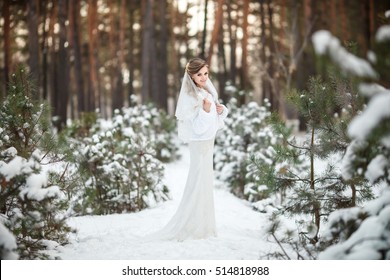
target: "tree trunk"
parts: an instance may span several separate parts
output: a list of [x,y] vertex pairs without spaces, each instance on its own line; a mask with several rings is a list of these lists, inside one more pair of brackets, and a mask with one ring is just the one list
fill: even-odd
[[223,8],[224,0],[218,0],[218,1],[215,18],[214,28],[212,32],[212,36],[209,48],[209,51],[207,59],[207,63],[210,65],[213,54],[214,47],[217,41],[220,28],[223,16]]
[[52,44],[47,43],[47,60],[51,62],[47,66],[49,71],[45,73],[48,79],[47,78],[48,84],[47,82],[48,92],[47,96],[52,104],[53,110],[53,116],[58,116],[58,109],[56,105],[58,103],[56,99],[58,96],[58,94],[54,94],[57,88],[57,77],[56,73],[57,69],[56,65],[57,63],[56,50],[55,46],[57,45],[56,42],[57,38],[55,35],[55,25],[57,21],[58,15],[58,6],[53,4],[50,13],[50,18],[48,30],[48,38],[51,38]]
[[48,54],[49,50],[48,43],[47,37],[48,39],[48,31],[46,27],[47,23],[48,14],[47,5],[47,1],[45,0],[46,1],[41,1],[40,11],[43,16],[43,18],[42,22],[44,23],[42,27],[43,29],[41,45],[42,61],[42,70],[41,68],[42,82],[41,84],[42,88],[42,97],[45,101],[48,97]]
[[149,68],[149,70],[151,74],[151,83],[149,86],[150,94],[152,98],[152,102],[158,106],[159,102],[159,97],[160,93],[159,82],[158,64],[159,64],[157,56],[158,47],[157,44],[156,36],[154,27],[155,25],[153,17],[152,18],[152,22],[151,35],[149,49],[149,55],[151,58]]
[[242,26],[243,36],[241,50],[242,48],[241,67],[241,85],[243,90],[249,90],[248,68],[248,62],[247,64],[248,58],[248,26],[249,4],[249,0],[244,0],[243,13],[243,21]]
[[236,24],[233,24],[233,21],[231,15],[232,14],[231,5],[232,0],[229,0],[229,2],[227,6],[228,25],[228,29],[230,42],[230,68],[229,79],[234,87],[236,84],[236,44],[236,33],[237,27],[236,29]]
[[286,50],[286,49],[282,41],[282,37],[283,39],[286,35],[287,31],[283,24],[288,21],[286,14],[286,11],[288,8],[287,0],[280,0],[280,9],[279,13],[281,24],[281,26],[278,33],[280,39],[278,40],[277,44],[280,54],[284,54]]
[[207,31],[208,7],[208,0],[205,0],[204,13],[203,31],[202,36],[201,46],[201,50],[200,57],[203,59],[205,59],[205,51],[206,39]]
[[[32,79],[37,86],[40,84],[39,75],[40,71],[39,64],[40,66],[39,59],[39,45],[38,30],[39,8],[39,0],[30,0],[27,2],[28,18],[27,16],[28,36],[28,46],[29,56],[28,63],[30,70],[30,74]],[[37,95],[32,98],[38,99],[40,98],[39,89],[34,93]]]
[[369,2],[369,27],[370,41],[370,45],[371,47],[374,42],[375,30],[375,1],[373,0],[368,0]]
[[[107,67],[107,71],[110,78],[110,87],[111,107],[112,111],[120,108],[117,91],[117,84],[118,84],[117,80],[119,79],[118,74],[118,61],[117,57],[118,51],[118,38],[117,36],[118,32],[118,28],[117,21],[118,15],[117,13],[118,9],[115,9],[114,5],[117,0],[109,0],[107,4],[110,12],[109,15],[110,32],[108,34],[109,47],[109,51],[111,58],[111,62],[109,67]],[[107,100],[104,100],[103,103],[107,105]],[[106,98],[104,94],[103,98]]]
[[89,71],[88,99],[88,111],[94,111],[95,109],[100,107],[99,100],[98,84],[97,57],[97,48],[96,44],[97,36],[97,25],[96,21],[97,15],[97,1],[93,0],[88,0],[88,38],[89,36],[88,45]]
[[134,62],[135,64],[134,55],[134,47],[135,49],[134,38],[135,36],[134,31],[135,15],[134,17],[135,11],[135,6],[134,1],[130,1],[129,4],[129,25],[130,23],[129,32],[129,52],[128,59],[129,63],[128,67],[129,71],[129,79],[128,98],[128,102],[130,106],[132,103],[132,97],[134,94],[134,86],[133,88],[134,74],[135,69]]
[[294,81],[295,83],[293,87],[300,89],[304,88],[306,85],[306,81],[303,77],[303,73],[301,71],[297,71],[299,64],[299,58],[298,53],[300,52],[300,48],[302,44],[300,25],[300,17],[299,12],[300,8],[300,4],[294,0],[290,0],[292,12],[292,17],[291,22],[292,20],[291,36],[290,34],[291,39],[290,48],[290,61],[289,70],[288,70],[290,82]]
[[151,62],[150,51],[150,46],[152,42],[153,14],[152,15],[153,0],[147,0],[142,2],[143,6],[143,14],[142,19],[143,17],[142,41],[142,65],[141,69],[142,75],[142,92],[141,90],[142,98],[142,102],[145,103],[150,101],[151,95],[150,91],[151,75],[150,68]]
[[167,82],[168,68],[168,58],[167,51],[168,39],[167,16],[167,10],[166,6],[167,4],[165,0],[159,0],[160,25],[159,58],[158,64],[159,68],[158,70],[159,82],[159,88],[158,103],[159,107],[167,112],[168,86]]
[[261,49],[260,53],[261,69],[260,79],[261,85],[261,93],[262,99],[263,99],[267,98],[271,103],[272,105],[272,97],[270,93],[270,85],[269,80],[267,77],[267,59],[266,50],[267,46],[266,25],[265,19],[266,17],[265,6],[265,2],[264,0],[260,0],[260,7],[261,29]]
[[71,6],[72,8],[70,12],[70,15],[73,21],[73,29],[72,33],[73,37],[74,66],[74,72],[76,84],[77,104],[77,111],[80,113],[87,111],[86,105],[87,101],[85,97],[84,81],[83,72],[83,62],[81,42],[80,37],[81,33],[80,24],[80,0],[69,1],[73,3]]
[[274,61],[275,51],[274,30],[273,15],[273,11],[272,7],[271,0],[267,0],[268,16],[269,35],[268,46],[269,51],[271,55],[268,59],[267,73],[269,79],[270,87],[270,92],[271,100],[270,98],[271,106],[271,111],[278,111],[283,118],[285,112],[281,110],[282,106],[282,98],[279,91],[279,84],[277,79],[275,76],[275,65]]
[[338,36],[337,27],[338,29],[338,21],[337,12],[336,1],[330,1],[330,13],[329,17],[330,25],[329,23],[330,29],[330,31],[337,36]]
[[225,93],[225,88],[227,72],[226,62],[225,55],[224,38],[223,25],[221,21],[220,32],[219,31],[218,45],[218,73],[219,97],[223,100],[227,99],[226,98]]
[[357,41],[359,46],[360,52],[361,53],[366,54],[368,50],[368,46],[370,45],[369,30],[367,23],[370,21],[368,21],[369,15],[368,16],[369,9],[367,1],[361,1],[361,3],[354,3],[357,5],[357,9],[360,10],[361,17],[360,17],[359,21],[359,25],[355,26],[354,35],[357,36]]
[[117,69],[117,76],[118,76],[116,88],[116,98],[117,102],[116,104],[118,109],[123,107],[124,105],[124,96],[123,77],[123,73],[122,68],[124,64],[125,60],[124,51],[125,53],[125,40],[126,18],[126,5],[127,1],[125,0],[121,0],[120,5],[120,10],[119,33],[119,55]]
[[11,55],[10,51],[11,51],[10,45],[11,47],[10,28],[10,0],[5,0],[3,4],[2,11],[2,16],[4,20],[3,27],[4,53],[4,83],[2,83],[2,88],[0,88],[0,99],[2,100],[3,95],[2,97],[1,95],[3,92],[7,92],[7,88],[9,81],[10,70],[11,64]]
[[345,10],[345,0],[340,0],[338,1],[340,9],[339,10],[340,14],[339,16],[341,29],[340,36],[343,40],[348,41],[349,39],[349,33],[347,29],[347,16]]
[[57,72],[57,78],[58,84],[57,91],[53,93],[58,96],[58,102],[56,105],[58,109],[59,116],[58,129],[62,129],[66,123],[67,117],[67,110],[69,95],[69,71],[68,54],[67,47],[64,45],[67,41],[67,37],[66,22],[68,18],[68,9],[67,0],[58,0],[58,13],[59,35],[59,42]]
[[[310,156],[310,188],[312,191],[314,195],[315,192],[315,183],[314,160],[314,156],[315,150],[314,152],[315,147],[314,143],[315,131],[314,124],[311,130],[311,135]],[[315,244],[318,240],[318,235],[320,228],[320,207],[318,202],[315,198],[315,196],[314,196],[314,200],[312,204],[313,208],[314,222],[317,228],[316,233],[311,242]]]
[[68,47],[67,45],[69,60],[69,102],[70,116],[68,116],[72,119],[74,119],[79,116],[78,115],[77,111],[76,90],[76,84],[75,79],[73,73],[74,57],[74,20],[72,15],[74,8],[75,1],[68,1],[68,24],[67,28],[68,32]]

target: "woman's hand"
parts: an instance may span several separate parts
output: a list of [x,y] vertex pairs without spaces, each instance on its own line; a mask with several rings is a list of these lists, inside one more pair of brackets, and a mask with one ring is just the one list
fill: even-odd
[[218,114],[222,114],[222,113],[224,109],[223,105],[219,104],[216,104],[216,109]]
[[206,98],[204,99],[203,100],[203,106],[204,112],[205,110],[208,114],[210,112],[211,104],[211,102]]

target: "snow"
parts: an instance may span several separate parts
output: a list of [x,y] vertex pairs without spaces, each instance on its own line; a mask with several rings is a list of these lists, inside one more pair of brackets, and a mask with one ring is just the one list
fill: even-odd
[[369,50],[367,53],[367,57],[368,61],[369,61],[373,64],[376,64],[377,62],[377,57],[375,53],[373,51]]
[[15,157],[17,155],[17,151],[16,148],[12,147],[8,148],[1,152],[1,155],[5,157]]
[[16,176],[22,173],[22,168],[26,163],[27,162],[24,158],[17,156],[16,157],[12,159],[9,163],[6,163],[2,161],[0,161],[0,174],[3,174],[6,180],[8,181],[15,177]]
[[[366,206],[364,207],[367,211],[373,215],[377,214],[378,213],[383,209],[390,206],[390,190],[386,187],[385,187],[381,195],[375,200],[367,202]],[[390,216],[387,217],[387,222],[389,222],[390,220],[389,218]]]
[[196,240],[186,240],[182,242],[172,241],[145,241],[143,237],[163,227],[174,213],[179,204],[189,167],[189,154],[187,146],[182,146],[180,151],[182,155],[181,159],[165,165],[165,183],[170,189],[172,199],[156,206],[136,213],[99,216],[86,216],[70,218],[69,224],[78,230],[77,234],[70,237],[71,243],[52,252],[53,256],[58,255],[61,259],[70,260],[103,260],[158,259],[162,260],[183,259],[234,259],[239,260],[260,259],[272,250],[273,244],[265,240],[266,236],[264,228],[267,223],[265,215],[253,210],[249,202],[237,198],[222,187],[215,188],[215,206],[218,236],[206,239]]
[[[317,54],[324,55],[326,52],[329,43],[332,39],[332,36],[330,32],[328,31],[323,30],[315,33],[312,38],[314,47]],[[305,97],[303,96],[301,95],[301,97]]]
[[[370,260],[370,259],[375,260],[382,258],[381,253],[387,251],[389,246],[386,236],[390,233],[390,204],[388,204],[390,197],[390,192],[386,191],[383,195],[382,198],[371,202],[365,207],[368,211],[371,208],[376,209],[380,205],[384,204],[384,207],[380,209],[378,215],[371,216],[364,220],[358,229],[344,242],[328,248],[319,256],[319,260],[332,260],[336,259],[340,260],[344,259],[355,260],[361,259]],[[387,255],[386,259],[390,259]]]
[[386,25],[379,27],[379,28],[375,36],[377,42],[382,43],[380,42],[384,42],[390,40],[390,25]]
[[62,194],[58,186],[54,186],[46,187],[48,182],[47,173],[40,173],[38,174],[32,174],[27,178],[26,183],[26,188],[22,190],[19,195],[22,199],[25,197],[38,201],[41,201],[46,198],[51,197],[61,197]]
[[[350,220],[360,220],[361,224],[357,230],[344,242],[339,243],[329,247],[319,255],[319,260],[371,260],[369,259],[375,260],[384,258],[389,259],[390,255],[384,256],[380,255],[387,253],[389,248],[388,237],[390,234],[390,191],[388,187],[384,186],[382,192],[377,199],[367,202],[362,208],[358,207],[347,209],[341,209],[330,214],[329,219],[329,224],[332,224],[332,221],[342,220],[345,224]],[[366,214],[370,215],[365,219]]]
[[12,233],[0,222],[0,237],[1,235],[0,244],[0,249],[4,250],[6,252],[2,257],[5,259],[12,260],[16,260],[18,257],[18,255],[12,251],[17,248],[16,241],[16,240]]
[[355,75],[361,77],[367,77],[376,78],[377,74],[371,66],[366,60],[359,58],[352,54],[342,47],[340,41],[335,37],[327,30],[321,30],[313,33],[312,39],[315,50],[317,54],[322,55],[326,54],[328,52],[333,62],[339,65],[340,68],[347,72]]
[[386,136],[381,139],[381,144],[385,146],[386,148],[390,148],[390,135],[388,136]]
[[382,92],[386,90],[384,87],[375,83],[360,83],[358,87],[359,89],[359,93],[367,97],[373,97],[373,96]]
[[377,179],[385,174],[385,170],[388,163],[388,159],[383,155],[377,155],[369,164],[366,171],[365,176],[370,182],[370,183],[374,183]]
[[358,140],[364,140],[371,133],[374,128],[378,126],[378,123],[390,117],[390,110],[387,109],[390,108],[390,93],[389,89],[375,95],[370,101],[365,111],[360,115],[354,118],[351,122],[349,126],[348,132],[351,137]]

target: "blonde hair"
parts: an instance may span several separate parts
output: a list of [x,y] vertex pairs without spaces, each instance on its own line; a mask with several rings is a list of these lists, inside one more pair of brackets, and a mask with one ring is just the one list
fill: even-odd
[[189,60],[186,66],[186,70],[190,77],[195,74],[199,72],[204,66],[209,67],[206,61],[200,58],[193,58]]

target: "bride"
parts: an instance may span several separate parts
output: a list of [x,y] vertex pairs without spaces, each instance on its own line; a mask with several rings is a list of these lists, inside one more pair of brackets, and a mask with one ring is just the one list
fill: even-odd
[[193,58],[187,63],[183,79],[175,113],[178,123],[178,136],[183,142],[188,143],[190,154],[190,164],[188,176],[182,198],[176,212],[171,219],[163,229],[153,235],[161,239],[166,239],[182,241],[186,239],[201,239],[213,236],[216,236],[216,229],[214,205],[213,190],[213,157],[214,139],[217,131],[223,126],[223,122],[228,113],[227,108],[218,101],[217,91],[209,79],[209,68],[206,62],[199,58]]

